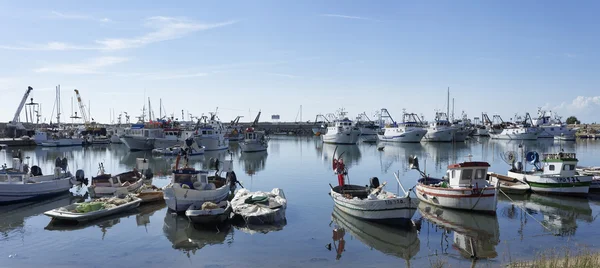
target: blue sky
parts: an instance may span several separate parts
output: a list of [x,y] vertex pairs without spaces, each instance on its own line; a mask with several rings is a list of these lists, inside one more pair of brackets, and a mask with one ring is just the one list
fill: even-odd
[[97,120],[108,122],[110,109],[140,115],[145,96],[152,98],[154,112],[158,115],[158,99],[162,98],[165,109],[179,117],[182,109],[197,116],[219,108],[219,117],[228,121],[241,114],[249,121],[260,108],[268,121],[271,114],[280,114],[283,121],[294,121],[302,104],[302,120],[313,120],[316,113],[331,113],[343,106],[353,116],[362,112],[370,114],[384,106],[399,120],[403,108],[432,118],[436,109],[445,109],[446,88],[450,87],[457,114],[464,110],[471,118],[484,112],[501,114],[505,120],[517,113],[535,113],[538,106],[554,110],[565,117],[575,115],[584,121],[597,121],[600,104],[599,21],[596,14],[600,7],[599,2],[527,1],[195,1],[160,2],[134,1],[0,1],[0,93],[4,102],[0,111],[0,121],[10,121],[26,87],[32,85],[34,101],[43,103],[43,114],[49,121],[56,84],[62,85],[63,115],[70,115],[70,99],[74,88],[79,89],[85,102],[91,101],[91,115]]

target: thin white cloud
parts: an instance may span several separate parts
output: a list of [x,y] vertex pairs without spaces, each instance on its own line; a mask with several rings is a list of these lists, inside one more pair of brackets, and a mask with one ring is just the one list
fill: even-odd
[[196,73],[187,73],[171,74],[167,73],[163,74],[157,74],[150,76],[146,77],[150,80],[165,80],[182,79],[186,78],[203,77],[208,75],[208,73],[205,73],[200,72]]
[[111,22],[112,20],[108,18],[104,17],[105,18],[98,18],[88,15],[69,13],[65,13],[56,11],[52,11],[50,16],[48,17],[51,18],[55,19],[74,20],[84,20],[95,21],[104,23]]
[[72,74],[95,74],[102,73],[102,69],[106,67],[128,61],[128,58],[118,57],[98,57],[79,63],[63,64],[51,65],[39,68],[34,70],[34,72],[41,73],[49,73]]
[[234,20],[210,24],[200,23],[185,19],[160,16],[146,18],[144,25],[154,30],[140,36],[129,38],[112,38],[96,40],[94,45],[77,45],[61,42],[49,42],[45,44],[31,44],[20,46],[12,46],[0,45],[0,49],[21,50],[56,51],[75,50],[117,50],[141,47],[153,43],[177,39],[181,38],[192,33],[231,25],[238,22]]
[[572,53],[564,53],[564,56],[568,58],[575,58],[579,55]]
[[289,74],[279,73],[274,73],[266,72],[268,73],[264,73],[269,75],[283,77],[292,79],[297,78],[302,78],[299,76]]
[[366,17],[356,16],[345,15],[337,14],[320,14],[320,16],[338,18],[348,19],[359,20],[365,20],[376,21],[380,21],[378,20]]

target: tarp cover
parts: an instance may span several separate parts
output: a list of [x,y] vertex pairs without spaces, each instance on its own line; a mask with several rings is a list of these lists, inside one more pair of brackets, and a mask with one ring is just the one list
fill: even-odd
[[[259,223],[266,224],[273,223],[285,220],[285,210],[287,206],[287,201],[282,189],[275,188],[270,192],[250,192],[246,189],[238,190],[231,202],[234,213],[240,215],[245,219],[254,223]],[[268,202],[263,202],[251,204],[247,204],[246,201],[249,198],[260,200],[262,196],[268,196]]]

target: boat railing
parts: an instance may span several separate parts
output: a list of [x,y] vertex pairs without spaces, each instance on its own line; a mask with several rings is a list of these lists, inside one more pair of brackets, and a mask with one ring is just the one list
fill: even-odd
[[576,153],[565,153],[562,152],[558,153],[553,153],[543,154],[543,159],[546,160],[555,160],[572,159],[576,159]]

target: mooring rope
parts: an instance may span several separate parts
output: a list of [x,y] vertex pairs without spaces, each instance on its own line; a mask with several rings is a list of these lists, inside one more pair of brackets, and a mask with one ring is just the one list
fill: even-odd
[[[521,206],[517,205],[517,207],[518,207],[535,221],[541,225],[546,230],[551,232],[552,230],[539,221],[529,213],[523,208]],[[513,200],[505,193],[500,189],[499,188],[499,192],[501,192],[506,197],[514,204],[515,204],[515,201]]]

